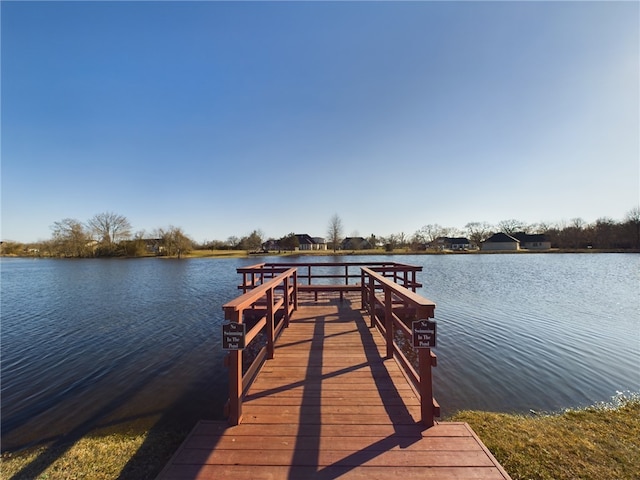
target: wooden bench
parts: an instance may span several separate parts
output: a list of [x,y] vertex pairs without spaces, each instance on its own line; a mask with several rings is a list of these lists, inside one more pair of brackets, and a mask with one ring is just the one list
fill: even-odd
[[361,291],[361,283],[351,284],[347,285],[343,284],[298,284],[298,291],[303,292],[314,292],[314,300],[317,301],[319,292],[339,292],[341,302],[344,298],[344,292],[357,292]]

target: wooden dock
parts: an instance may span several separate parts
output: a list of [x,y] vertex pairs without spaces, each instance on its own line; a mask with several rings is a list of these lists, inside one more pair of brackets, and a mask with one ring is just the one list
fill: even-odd
[[301,297],[299,306],[275,346],[275,358],[266,361],[244,400],[242,424],[231,427],[225,422],[200,421],[158,477],[159,480],[251,479],[425,479],[510,479],[508,475],[467,424],[440,422],[428,429],[420,423],[420,399],[394,359],[385,359],[385,340],[377,330],[368,326],[360,306],[360,295],[346,294],[344,302],[328,294],[315,302]]

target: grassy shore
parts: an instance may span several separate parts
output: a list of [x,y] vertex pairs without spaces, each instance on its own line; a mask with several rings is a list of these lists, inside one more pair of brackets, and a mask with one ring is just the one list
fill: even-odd
[[448,420],[468,422],[474,430],[513,479],[559,480],[580,479],[587,480],[638,479],[640,474],[640,397],[619,395],[612,403],[598,405],[583,409],[567,410],[559,414],[526,416],[470,411],[459,412]]
[[[609,404],[545,415],[517,415],[470,411],[459,412],[447,420],[468,422],[514,480],[550,480],[579,479],[586,480],[637,479],[640,466],[640,396],[620,396]],[[143,433],[126,425],[119,428],[94,432],[73,443],[42,446],[17,453],[3,453],[0,468],[0,478],[16,480],[27,479],[65,480],[76,479],[129,479],[142,480],[155,478],[184,438],[187,432],[153,429]]]
[[[496,251],[470,250],[466,251],[412,250],[408,248],[400,248],[389,251],[381,248],[364,250],[339,250],[335,252],[331,250],[308,250],[259,253],[251,253],[246,250],[193,250],[181,255],[181,258],[239,258],[262,257],[266,256],[275,257],[327,256],[356,256],[377,255],[392,256],[415,255],[502,255],[522,254],[587,253],[593,254],[600,253],[640,253],[640,250],[626,249],[562,249],[554,248],[547,250],[514,250]],[[24,257],[31,258],[41,256],[38,254],[24,253],[20,254],[12,253],[7,254],[0,252],[0,257]],[[158,257],[154,254],[149,253],[136,257],[129,258]],[[158,258],[177,258],[176,256],[170,257],[162,256]]]
[[[272,252],[255,254],[251,254],[245,250],[193,250],[182,257],[187,258],[217,258],[260,257],[266,256],[277,257],[332,256],[356,256],[377,255],[392,256],[415,255],[496,255],[523,254],[587,253],[591,254],[600,253],[640,253],[638,250],[620,250],[574,249],[527,250],[509,251],[484,251],[480,250],[458,251],[446,251],[424,250],[416,251],[406,248],[395,249],[391,251],[378,248],[379,249],[357,250],[340,250],[335,252],[332,250],[312,250]],[[352,261],[359,261],[355,259]]]

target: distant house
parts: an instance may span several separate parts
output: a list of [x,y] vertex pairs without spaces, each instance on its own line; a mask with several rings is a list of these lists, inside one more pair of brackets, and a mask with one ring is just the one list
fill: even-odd
[[551,244],[549,240],[547,240],[544,234],[529,234],[522,232],[518,232],[512,236],[520,241],[520,248],[530,250],[547,250],[551,248]]
[[446,250],[461,251],[468,250],[471,246],[470,242],[467,238],[461,237],[457,237],[453,238],[449,237],[437,237],[435,241],[428,245],[429,247],[434,248],[438,250]]
[[516,251],[520,249],[520,241],[512,236],[505,233],[500,232],[493,235],[486,240],[482,243],[481,250],[486,251]]
[[262,244],[262,250],[266,252],[273,251],[280,251],[281,247],[278,241],[274,239],[270,239],[268,240]]
[[325,239],[321,237],[312,237],[312,239],[314,243],[314,250],[327,250],[327,243]]
[[298,249],[301,250],[313,250],[314,241],[313,240],[308,234],[297,234],[295,235],[298,241]]
[[370,242],[366,239],[362,237],[347,237],[340,243],[340,248],[343,250],[358,250],[369,249],[373,248]]
[[[143,240],[147,253],[159,254],[164,252],[165,248],[162,239],[158,238],[147,238]],[[97,246],[97,241],[96,244]]]
[[325,240],[320,237],[312,237],[307,234],[297,234],[295,235],[298,240],[299,246],[299,250],[326,250],[327,246]]
[[[314,250],[327,250],[327,245],[324,239],[320,237],[312,237],[307,234],[294,234],[297,244],[295,250],[311,251]],[[294,245],[290,245],[281,244],[279,240],[270,239],[262,244],[263,251],[269,251],[292,250]]]
[[461,251],[470,249],[470,242],[467,238],[461,237],[457,237],[455,238],[447,238],[446,244],[448,249],[456,251]]

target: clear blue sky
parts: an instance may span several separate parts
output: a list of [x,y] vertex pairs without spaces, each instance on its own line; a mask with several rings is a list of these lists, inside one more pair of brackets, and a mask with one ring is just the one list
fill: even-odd
[[617,221],[639,203],[640,124],[639,120],[640,6],[639,2],[256,2],[2,2],[1,6],[2,74],[2,239],[26,242],[49,238],[53,222],[70,217],[84,222],[97,213],[114,212],[128,217],[135,231],[175,225],[197,241],[243,236],[258,228],[269,238],[293,232],[325,237],[331,215],[339,214],[346,235],[412,234],[427,223],[460,228],[472,221],[496,222],[514,218],[530,223],[609,217]]

